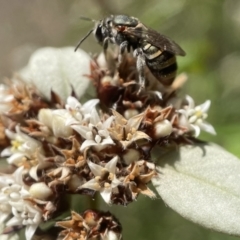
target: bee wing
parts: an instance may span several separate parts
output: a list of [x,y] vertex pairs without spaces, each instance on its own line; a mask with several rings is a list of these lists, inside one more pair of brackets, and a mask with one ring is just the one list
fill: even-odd
[[176,55],[185,56],[186,54],[184,50],[176,43],[172,40],[165,36],[159,33],[154,30],[146,28],[143,28],[142,26],[140,27],[134,27],[136,28],[130,27],[126,28],[124,31],[125,34],[134,36],[139,38],[145,40],[152,45],[158,48],[162,51],[166,51],[172,53]]

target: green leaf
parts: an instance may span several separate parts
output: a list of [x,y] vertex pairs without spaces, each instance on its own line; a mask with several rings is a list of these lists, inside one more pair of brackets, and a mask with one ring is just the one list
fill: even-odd
[[61,99],[65,101],[67,97],[71,95],[72,89],[76,94],[76,96],[80,98],[85,92],[88,86],[90,81],[86,75],[90,75],[90,62],[91,58],[87,53],[80,49],[76,52],[74,52],[74,47],[56,48],[47,47],[39,49],[32,55],[28,64],[20,73],[20,74],[25,81],[33,83],[42,95],[48,99],[50,99],[51,93],[51,89],[61,97]]
[[157,168],[160,176],[152,181],[157,191],[166,204],[181,215],[187,219],[210,229],[221,232],[233,235],[240,236],[240,163],[239,159],[222,148],[214,144],[199,144],[195,146],[183,146],[178,149],[173,150],[158,157],[159,166]]

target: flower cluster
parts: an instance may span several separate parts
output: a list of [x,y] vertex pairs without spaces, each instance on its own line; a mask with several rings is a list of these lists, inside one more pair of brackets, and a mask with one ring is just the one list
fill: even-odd
[[13,174],[0,174],[0,183],[1,189],[0,194],[1,204],[0,202],[1,217],[0,221],[6,225],[5,233],[11,233],[11,227],[19,229],[26,227],[26,233],[27,239],[31,239],[38,226],[42,221],[43,219],[47,220],[50,212],[55,211],[55,207],[50,203],[52,202],[45,200],[52,195],[52,191],[46,184],[42,182],[34,183],[29,187],[25,185],[22,179],[25,173],[24,166],[17,168]]
[[122,229],[121,225],[118,221],[113,215],[108,212],[103,212],[90,210],[86,210],[82,216],[72,210],[71,215],[71,219],[59,222],[56,223],[56,226],[64,228],[66,230],[61,231],[58,238],[62,238],[65,240],[79,239],[80,240],[89,239],[95,240],[99,239],[106,240],[113,239],[111,240],[117,239],[121,239],[121,233]]
[[[178,76],[171,87],[165,87],[156,80],[147,69],[145,73],[146,79],[146,88],[139,90],[138,77],[135,58],[129,54],[124,55],[120,66],[115,56],[110,52],[107,59],[103,54],[89,62],[90,72],[86,74],[95,87],[97,99],[87,100],[84,104],[80,103],[75,93],[76,89],[65,100],[52,89],[50,100],[43,96],[34,85],[25,84],[23,80],[17,78],[1,86],[0,109],[0,140],[2,152],[1,156],[6,157],[14,172],[0,175],[1,222],[9,226],[22,227],[26,226],[26,239],[30,239],[41,222],[49,220],[58,210],[61,205],[61,195],[66,194],[83,194],[92,196],[98,191],[107,204],[115,204],[126,205],[135,200],[139,194],[143,194],[151,198],[155,198],[155,193],[147,187],[153,178],[159,178],[153,158],[152,151],[155,146],[166,148],[180,144],[193,143],[202,130],[215,134],[214,128],[205,121],[210,104],[209,100],[203,104],[195,107],[192,98],[188,96],[184,99],[178,97],[177,93],[185,79],[184,75]],[[97,219],[91,220],[94,224],[86,222],[86,216],[83,217],[72,211],[72,219],[65,222],[58,222],[58,225],[66,229],[59,234],[65,239],[120,239],[120,234],[111,238],[113,232],[120,226],[115,218],[110,219],[108,214],[97,214]],[[87,216],[94,213],[88,211]]]

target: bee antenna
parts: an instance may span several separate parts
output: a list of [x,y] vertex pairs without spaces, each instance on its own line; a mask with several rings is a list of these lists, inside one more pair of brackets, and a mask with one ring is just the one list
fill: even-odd
[[76,46],[74,51],[78,51],[77,50],[85,39],[95,30],[93,29],[92,29],[85,35],[87,36],[85,36],[78,42],[77,46]]
[[81,16],[80,17],[81,20],[90,21],[95,23],[97,21],[95,20],[87,17]]

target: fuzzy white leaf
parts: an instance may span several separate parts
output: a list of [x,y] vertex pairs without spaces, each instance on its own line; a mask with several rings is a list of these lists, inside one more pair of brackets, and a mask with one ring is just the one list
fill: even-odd
[[65,102],[67,98],[71,93],[73,89],[79,98],[84,94],[87,87],[90,81],[85,75],[90,75],[90,62],[91,58],[87,53],[80,49],[74,53],[74,47],[56,48],[46,47],[38,50],[32,55],[28,64],[20,73],[23,79],[34,84],[36,86],[40,93],[48,99],[50,99],[51,89],[58,94]]
[[159,157],[159,166],[157,167],[159,172],[159,178],[154,179],[153,183],[157,191],[167,205],[184,217],[191,221],[213,230],[233,235],[240,236],[240,160],[219,146],[214,144],[199,144],[196,146],[184,146],[177,150],[166,153]]

